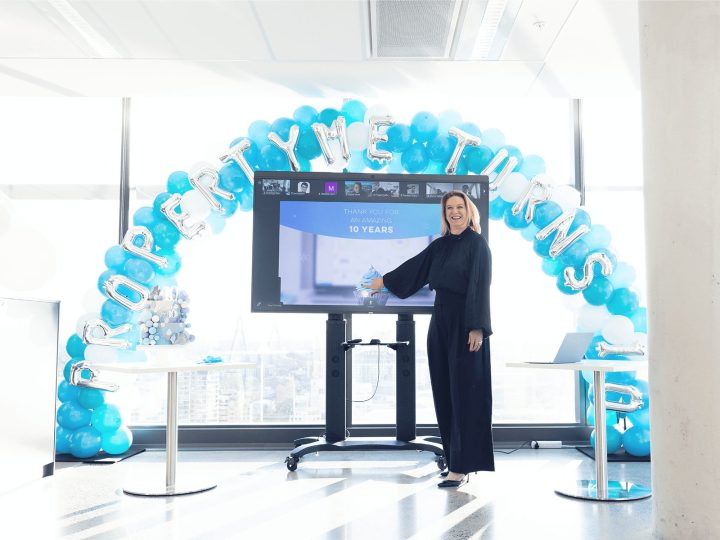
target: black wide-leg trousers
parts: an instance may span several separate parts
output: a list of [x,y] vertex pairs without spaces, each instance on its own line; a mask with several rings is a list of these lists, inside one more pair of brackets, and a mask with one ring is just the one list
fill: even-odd
[[429,328],[427,344],[428,358],[435,409],[449,471],[461,473],[477,471],[494,471],[492,431],[492,396],[489,340],[484,341],[479,352],[469,352],[468,333],[464,323],[464,303],[435,304]]

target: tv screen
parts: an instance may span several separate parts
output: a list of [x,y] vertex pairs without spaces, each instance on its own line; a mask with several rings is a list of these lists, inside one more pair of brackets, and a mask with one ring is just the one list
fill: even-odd
[[482,230],[487,239],[488,177],[479,175],[465,176],[312,172],[303,173],[256,171],[254,186],[252,286],[252,312],[384,313],[431,313],[435,293],[427,287],[403,301],[391,294],[371,294],[362,284],[393,269],[421,251],[440,235],[440,198],[451,190],[464,191],[479,208]]

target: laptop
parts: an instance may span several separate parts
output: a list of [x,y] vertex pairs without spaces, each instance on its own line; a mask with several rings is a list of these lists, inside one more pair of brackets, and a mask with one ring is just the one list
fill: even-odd
[[591,332],[577,332],[566,334],[556,354],[554,360],[529,361],[526,363],[555,364],[576,363],[583,359],[586,351],[592,340],[594,334]]

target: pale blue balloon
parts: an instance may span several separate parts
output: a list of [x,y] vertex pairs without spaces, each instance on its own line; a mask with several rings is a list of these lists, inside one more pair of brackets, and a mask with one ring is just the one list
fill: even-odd
[[602,248],[606,248],[610,245],[611,239],[611,234],[609,230],[602,225],[597,224],[593,224],[588,232],[582,237],[584,242],[586,243],[591,250]]
[[86,426],[76,430],[70,440],[71,446],[70,450],[73,456],[79,458],[88,458],[97,454],[101,447],[101,435],[98,430],[90,426]]
[[630,264],[623,262],[618,262],[616,265],[614,270],[608,278],[615,289],[624,288],[630,288],[635,281],[636,277],[636,273],[634,269]]
[[635,456],[642,457],[649,455],[651,448],[650,431],[648,427],[634,426],[625,431],[623,435],[622,440],[623,445],[627,453]]
[[404,172],[404,168],[402,165],[401,158],[402,154],[398,153],[393,153],[393,158],[390,160],[387,171],[394,174],[400,174]]
[[91,425],[101,432],[111,432],[116,430],[122,425],[122,420],[120,412],[117,406],[113,404],[103,404],[96,408],[92,413],[90,420]]
[[105,399],[104,392],[100,390],[91,388],[80,388],[78,392],[77,400],[79,404],[88,409],[94,409],[104,403]]
[[71,440],[75,430],[71,430],[58,425],[55,432],[56,433],[55,442],[55,450],[57,454],[70,453],[71,449]]
[[535,236],[540,229],[533,223],[530,223],[527,227],[521,230],[521,236],[527,241],[533,241]]
[[[610,410],[606,410],[606,426],[613,426],[618,423],[618,419],[617,412]],[[595,412],[594,405],[590,404],[586,411],[586,416],[588,424],[594,426],[595,424]]]
[[72,385],[68,382],[64,380],[59,383],[57,394],[58,398],[61,402],[65,402],[77,399],[79,387]]
[[644,407],[637,410],[627,414],[627,418],[632,422],[633,426],[643,427],[648,428],[650,425],[650,412],[648,407]]
[[505,146],[505,137],[503,133],[499,130],[495,128],[490,128],[482,131],[481,138],[482,144],[490,148],[495,152],[496,152],[501,148]]
[[459,126],[462,122],[462,117],[459,112],[452,110],[448,110],[441,112],[438,116],[438,133],[443,134],[448,134],[449,129],[452,127]]
[[102,433],[102,449],[109,454],[114,455],[118,455],[127,451],[132,444],[133,439],[132,432],[125,426],[120,426],[117,430],[110,432],[110,431]]
[[67,429],[75,430],[90,423],[91,419],[91,412],[74,400],[63,403],[57,411],[56,417],[58,424]]

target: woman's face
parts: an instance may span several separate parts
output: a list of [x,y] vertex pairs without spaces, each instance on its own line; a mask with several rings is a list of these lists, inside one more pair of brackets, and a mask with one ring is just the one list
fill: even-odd
[[468,224],[468,212],[463,198],[457,196],[453,196],[448,198],[445,204],[445,216],[448,223],[449,223],[452,230],[464,229]]

